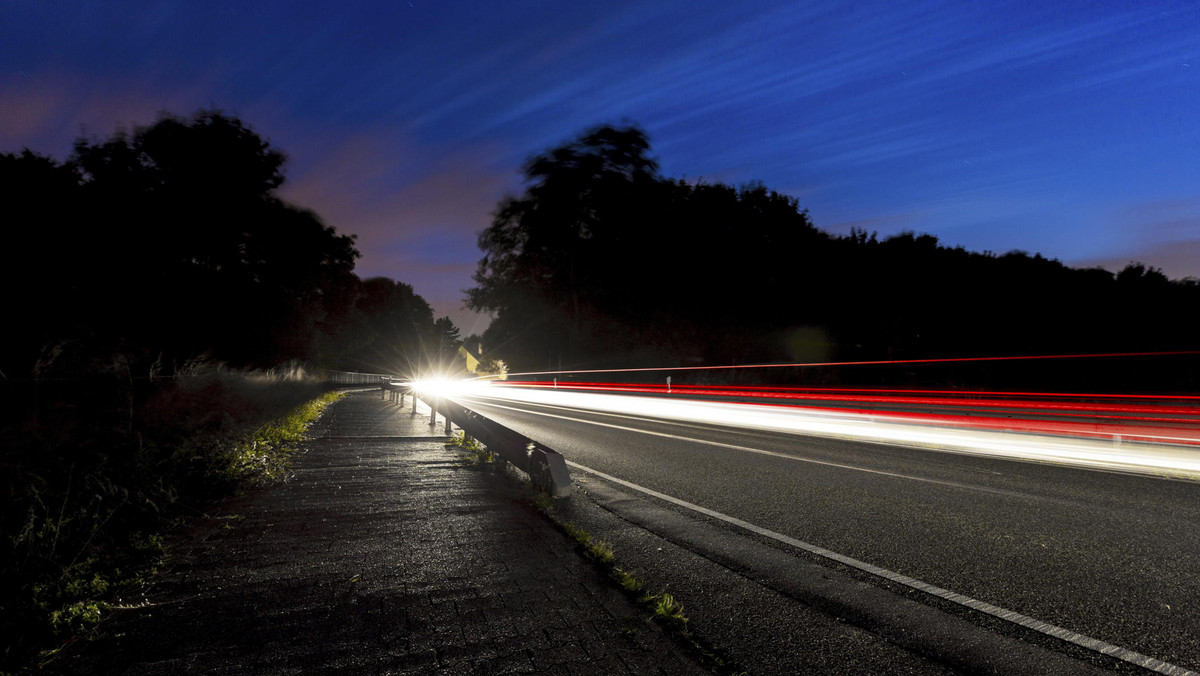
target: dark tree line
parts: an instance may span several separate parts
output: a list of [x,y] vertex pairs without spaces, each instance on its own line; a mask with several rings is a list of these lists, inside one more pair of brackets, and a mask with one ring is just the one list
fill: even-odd
[[6,496],[0,522],[0,672],[15,671],[39,650],[95,622],[113,591],[163,556],[160,534],[181,516],[203,513],[206,501],[260,476],[266,466],[248,440],[323,388],[315,381],[264,377],[261,371],[296,361],[313,366],[407,375],[450,360],[458,333],[448,318],[436,320],[429,305],[409,285],[382,278],[360,280],[353,272],[358,253],[353,237],[339,233],[312,212],[279,199],[285,156],[240,121],[217,112],[203,111],[187,119],[164,115],[154,124],[100,139],[80,139],[65,162],[28,151],[0,155],[0,290],[4,324],[0,345],[0,492]]
[[998,255],[942,246],[934,236],[906,233],[882,239],[858,230],[840,238],[819,230],[795,199],[759,185],[692,184],[660,176],[642,130],[605,126],[532,158],[525,166],[525,193],[504,199],[478,243],[484,255],[467,296],[468,307],[495,315],[484,339],[516,371],[613,367],[903,359],[1198,349],[1200,342],[1191,327],[1200,304],[1200,286],[1194,280],[1170,281],[1160,271],[1134,263],[1115,275],[1101,269],[1074,269],[1044,257],[1016,251]]
[[319,337],[317,353],[327,355],[335,355],[340,368],[361,372],[384,373],[413,377],[432,372],[448,373],[456,369],[459,330],[448,317],[434,318],[432,307],[409,285],[384,278],[371,278],[358,283],[356,299],[347,312],[341,313],[329,331]]
[[338,233],[311,211],[282,201],[276,193],[283,181],[284,155],[237,119],[214,111],[201,111],[189,119],[163,115],[155,124],[101,139],[78,139],[70,157],[61,163],[29,151],[0,155],[0,205],[6,242],[2,275],[7,321],[0,370],[8,380],[79,375],[91,365],[116,359],[136,374],[169,373],[177,366],[198,357],[239,367],[272,367],[291,360],[326,366],[395,372],[421,362],[439,343],[430,306],[407,286],[382,279],[361,281],[352,273],[358,253],[352,236]]

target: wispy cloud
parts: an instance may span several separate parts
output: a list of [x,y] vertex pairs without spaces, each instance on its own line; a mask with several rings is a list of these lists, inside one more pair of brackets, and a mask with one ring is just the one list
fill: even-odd
[[597,123],[630,119],[647,127],[666,174],[739,183],[756,178],[777,189],[800,185],[817,222],[837,231],[859,223],[937,233],[944,242],[994,250],[1025,249],[1072,261],[1134,254],[1174,275],[1189,275],[1182,255],[1196,239],[1188,211],[1151,214],[1149,205],[1194,197],[1200,174],[1194,159],[1200,131],[1191,121],[1200,105],[1200,54],[1196,50],[1197,16],[1189,7],[1100,2],[1071,6],[1025,0],[1004,3],[723,1],[570,3],[534,0],[507,2],[350,2],[301,10],[261,4],[116,6],[75,3],[0,9],[0,64],[0,151],[28,147],[62,156],[82,128],[105,135],[117,125],[151,121],[161,108],[186,113],[211,104],[238,113],[291,156],[285,197],[316,210],[340,230],[359,234],[364,273],[430,279],[422,295],[451,297],[470,282],[475,237],[503,192],[517,188],[520,160]]
[[106,137],[119,128],[130,130],[136,125],[151,124],[162,111],[187,114],[208,104],[202,88],[160,90],[144,84],[138,77],[100,87],[77,75],[39,72],[40,73],[0,76],[0,96],[5,102],[5,113],[0,116],[0,151],[11,152],[24,147],[62,159],[69,154],[73,140],[80,136]]

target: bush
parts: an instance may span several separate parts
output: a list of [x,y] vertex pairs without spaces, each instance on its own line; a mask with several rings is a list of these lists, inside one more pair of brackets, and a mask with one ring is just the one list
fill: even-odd
[[39,382],[22,390],[8,386],[0,438],[1,485],[10,497],[0,516],[5,536],[0,542],[0,672],[20,668],[41,648],[95,625],[118,587],[154,570],[164,555],[163,533],[186,516],[201,513],[210,500],[241,488],[280,479],[307,426],[335,396],[321,396],[321,384],[301,378],[202,367],[175,378],[139,381],[102,374],[81,378]]

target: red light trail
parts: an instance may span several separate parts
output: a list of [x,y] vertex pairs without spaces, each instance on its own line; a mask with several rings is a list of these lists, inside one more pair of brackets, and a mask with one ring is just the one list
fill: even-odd
[[494,383],[502,387],[665,397],[671,399],[779,406],[816,413],[851,414],[902,423],[969,429],[1200,446],[1200,395],[1177,395],[966,390],[815,387],[758,385],[746,386],[671,384],[651,384],[632,382],[581,382],[564,380],[570,377],[593,374],[629,374],[664,373],[840,366],[895,365],[1050,360],[1066,360],[1199,355],[1200,351],[1177,351],[905,360],[771,364],[732,366],[678,367],[531,372],[508,376],[556,376],[555,381],[510,381]]
[[751,369],[880,365],[904,365],[1012,361],[1053,360],[1058,359],[1084,359],[1134,357],[1200,355],[1200,351],[1162,351],[1156,352],[1073,354],[977,357],[917,359],[913,360],[882,360],[835,362],[804,362],[736,365],[660,367],[629,368],[619,369],[588,369],[572,371],[540,371],[512,373],[507,377],[530,376],[618,373],[665,372]]

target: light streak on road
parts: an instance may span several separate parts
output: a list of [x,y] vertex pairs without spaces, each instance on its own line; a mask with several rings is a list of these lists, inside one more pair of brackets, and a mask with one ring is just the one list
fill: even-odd
[[[757,386],[736,387],[704,385],[675,385],[671,387],[636,384],[570,382],[561,386],[569,389],[660,394],[692,394],[706,396],[748,397],[815,402],[850,402],[860,404],[886,404],[944,406],[979,409],[1003,408],[1040,410],[1066,416],[1073,415],[1116,417],[1151,421],[1175,419],[1167,417],[1131,417],[1132,413],[1145,414],[1195,416],[1200,413],[1200,397],[1181,395],[1133,395],[1034,393],[901,389],[837,388],[812,388]],[[559,388],[558,383],[529,382],[522,386]],[[1172,405],[1144,403],[1138,400],[1161,400]],[[1097,400],[1093,402],[1080,401],[1086,399]]]
[[510,378],[547,375],[552,376],[565,373],[582,374],[601,374],[651,372],[670,372],[683,371],[688,372],[734,370],[739,371],[764,369],[773,370],[792,368],[870,366],[893,365],[926,365],[959,363],[1011,362],[1053,360],[1071,360],[1111,358],[1186,356],[1200,355],[1200,350],[1178,351],[1037,355],[978,357],[931,358],[921,359],[847,361],[837,362],[805,362],[738,365],[654,367],[633,368],[593,369],[570,371],[532,371],[506,374]]
[[[587,410],[614,415],[658,419],[913,446],[940,451],[974,454],[1109,470],[1200,479],[1200,431],[1195,408],[1166,406],[1177,410],[1155,416],[1137,415],[1124,422],[1087,422],[871,409],[859,407],[820,407],[746,401],[715,401],[686,398],[695,392],[684,391],[680,397],[639,393],[637,386],[603,385],[557,387],[549,383],[500,384],[477,381],[443,382],[436,384],[437,395],[457,399],[498,400]],[[748,396],[749,389],[719,390],[717,396]],[[1038,408],[1036,401],[1023,401],[1016,408]],[[1151,417],[1169,419],[1170,424],[1145,422]],[[1122,413],[1148,413],[1144,408]],[[922,401],[921,406],[945,402]]]

